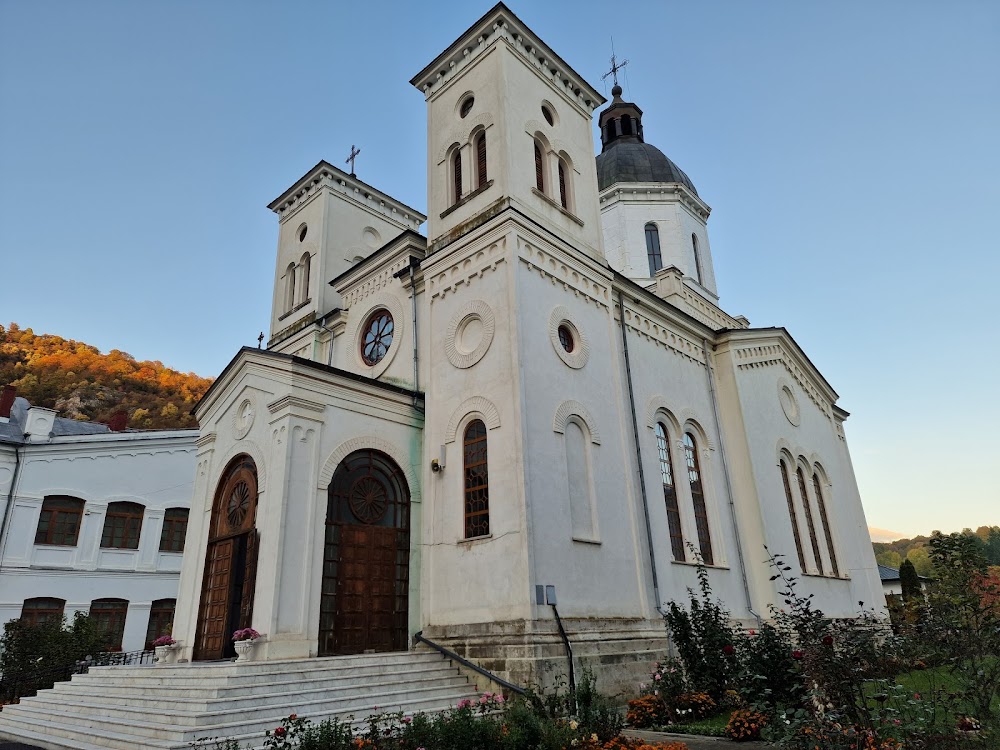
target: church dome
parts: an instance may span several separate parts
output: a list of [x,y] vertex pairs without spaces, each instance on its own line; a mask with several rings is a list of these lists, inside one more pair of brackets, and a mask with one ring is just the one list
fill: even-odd
[[619,182],[643,182],[677,183],[683,185],[697,196],[697,190],[688,176],[658,148],[644,141],[641,117],[643,112],[634,104],[624,102],[621,97],[621,87],[616,85],[612,90],[613,98],[612,104],[600,114],[599,124],[601,129],[602,151],[596,158],[599,191]]

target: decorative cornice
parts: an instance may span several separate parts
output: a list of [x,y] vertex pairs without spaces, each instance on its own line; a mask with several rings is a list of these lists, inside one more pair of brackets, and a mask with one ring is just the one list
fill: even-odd
[[480,278],[489,272],[496,271],[498,266],[506,260],[504,256],[506,241],[506,237],[502,235],[485,246],[474,247],[453,256],[454,262],[448,266],[439,268],[435,267],[433,271],[425,274],[425,282],[429,290],[432,303],[439,298],[443,299],[447,294],[462,285],[467,285],[475,279]]
[[602,213],[617,202],[638,203],[681,203],[704,221],[708,219],[712,208],[685,186],[679,183],[648,183],[616,182],[599,193],[599,202]]
[[298,209],[324,188],[333,193],[337,193],[365,207],[374,213],[380,214],[402,228],[416,229],[426,220],[426,216],[337,168],[322,160],[276,200],[267,206],[277,214],[282,222],[294,215]]
[[627,327],[638,334],[695,364],[705,366],[704,353],[701,344],[677,333],[652,317],[641,313],[626,306],[624,313]]
[[320,403],[308,400],[301,397],[289,394],[274,401],[266,405],[271,414],[276,414],[283,411],[295,408],[299,408],[314,412],[321,413],[325,410],[325,405]]
[[598,307],[607,307],[610,300],[610,285],[593,280],[590,273],[585,269],[578,269],[555,253],[518,237],[519,260],[528,267],[553,283],[562,286],[565,290],[573,292],[578,298],[595,303]]
[[356,437],[341,443],[330,455],[324,463],[319,475],[317,488],[321,490],[327,490],[337,468],[344,459],[353,452],[360,450],[376,450],[386,454],[399,466],[407,481],[411,502],[419,502],[421,497],[420,486],[413,471],[413,464],[406,460],[409,455],[400,450],[395,444],[380,436],[369,435]]
[[558,406],[553,419],[553,431],[564,435],[569,418],[575,416],[584,422],[588,429],[592,443],[599,446],[601,442],[599,432],[596,426],[596,422],[587,408],[579,402],[574,400],[565,400]]
[[474,24],[440,55],[409,82],[423,92],[427,98],[444,87],[466,67],[492,48],[498,42],[506,43],[509,48],[546,79],[568,100],[572,102],[588,116],[606,100],[554,52],[502,3],[499,3]]
[[471,414],[476,414],[482,417],[484,423],[489,430],[495,429],[500,426],[500,416],[497,407],[489,400],[481,396],[474,396],[463,402],[453,413],[445,432],[445,444],[455,441],[459,424],[464,419]]

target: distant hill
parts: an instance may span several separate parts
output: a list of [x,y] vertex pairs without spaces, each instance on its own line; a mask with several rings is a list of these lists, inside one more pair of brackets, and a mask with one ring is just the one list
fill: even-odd
[[104,355],[94,346],[48,334],[36,335],[30,328],[22,329],[14,322],[7,327],[0,326],[0,385],[10,384],[33,405],[56,409],[62,417],[88,421],[107,422],[114,413],[124,411],[128,414],[128,428],[197,428],[197,422],[189,412],[212,383],[211,379],[166,368],[160,361],[138,361],[126,352],[114,350]]
[[[877,562],[897,569],[904,559],[910,559],[919,575],[932,576],[933,572],[929,553],[928,542],[930,537],[921,535],[910,539],[902,539],[886,543],[874,542],[873,546]],[[976,530],[964,529],[962,533],[974,538],[981,549],[990,565],[1000,565],[1000,526],[980,526]]]

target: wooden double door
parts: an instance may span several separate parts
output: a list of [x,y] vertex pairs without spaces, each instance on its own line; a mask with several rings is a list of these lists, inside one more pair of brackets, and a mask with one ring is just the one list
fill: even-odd
[[363,450],[351,454],[340,464],[329,487],[325,537],[318,652],[320,656],[407,649],[407,638],[410,498],[404,476],[397,465],[387,456],[377,451]]
[[236,656],[232,636],[234,631],[251,626],[259,537],[254,525],[257,501],[256,469],[250,457],[242,456],[234,460],[224,473],[217,490],[210,527],[193,659],[198,660],[213,660]]

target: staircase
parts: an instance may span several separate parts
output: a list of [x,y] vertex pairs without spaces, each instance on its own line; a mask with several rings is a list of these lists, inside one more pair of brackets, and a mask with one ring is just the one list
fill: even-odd
[[188,750],[196,738],[236,738],[242,746],[261,746],[265,730],[278,726],[282,719],[293,713],[316,722],[333,717],[363,719],[374,713],[402,711],[407,714],[438,711],[455,706],[460,699],[475,697],[475,688],[451,661],[434,652],[406,652],[245,663],[202,663],[158,666],[98,667],[0,711],[0,740],[18,741],[52,750],[90,750],[113,748],[121,750]]

